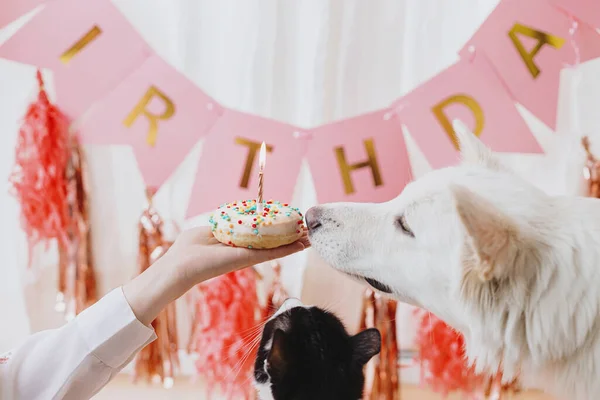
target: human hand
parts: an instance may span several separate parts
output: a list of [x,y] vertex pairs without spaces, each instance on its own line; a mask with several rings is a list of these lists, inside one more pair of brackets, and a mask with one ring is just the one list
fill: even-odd
[[123,292],[137,318],[146,325],[150,324],[162,309],[168,304],[181,296],[196,284],[223,274],[268,261],[284,257],[303,250],[310,246],[306,232],[299,240],[289,245],[273,249],[260,250],[226,246],[217,241],[214,237],[209,227],[199,227],[182,232],[166,253],[161,257],[148,269],[128,283],[123,286]]
[[310,246],[306,232],[298,241],[288,245],[273,249],[252,249],[228,246],[221,243],[213,236],[210,227],[199,227],[182,232],[168,251],[162,258],[168,260],[171,265],[177,265],[179,277],[186,284],[192,286],[198,283],[229,272],[287,256],[306,249]]

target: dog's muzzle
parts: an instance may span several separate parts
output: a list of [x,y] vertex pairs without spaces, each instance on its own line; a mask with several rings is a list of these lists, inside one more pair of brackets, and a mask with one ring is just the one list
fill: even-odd
[[309,231],[313,232],[322,226],[321,220],[320,219],[322,215],[322,210],[317,207],[312,207],[307,211],[305,216],[306,222],[307,228],[308,226]]

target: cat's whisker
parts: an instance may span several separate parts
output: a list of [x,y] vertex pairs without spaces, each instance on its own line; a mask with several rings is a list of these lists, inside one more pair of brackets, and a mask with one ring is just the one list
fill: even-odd
[[[249,337],[245,338],[241,338],[237,340],[229,345],[224,347],[224,350],[229,350],[234,347],[244,343],[251,342],[256,339],[256,337],[260,334],[258,333],[254,334]],[[231,356],[223,359],[224,361],[229,359],[234,356],[233,355]]]
[[236,345],[241,341],[246,342],[251,336],[253,340],[256,336],[261,334],[264,327],[268,321],[269,320],[265,320],[265,321],[260,322],[250,328],[244,330],[240,332],[241,338],[241,339],[233,343],[226,348],[229,348]]
[[248,331],[245,335],[242,336],[242,340],[245,340],[249,338],[250,337],[255,337],[255,335],[259,334],[262,332],[263,328],[263,326],[257,326],[257,327],[253,329]]
[[260,342],[261,337],[259,337],[253,341],[248,348],[248,350],[244,353],[240,359],[233,368],[227,375],[226,380],[232,372],[235,372],[232,382],[236,380],[239,374],[251,355],[253,354],[253,350],[257,347]]
[[333,311],[339,307],[339,306],[343,304],[347,304],[349,299],[355,295],[354,293],[346,292],[343,296],[339,296],[332,301],[328,301],[325,305],[317,305],[320,307],[330,312],[335,312]]
[[256,324],[255,325],[240,332],[240,334],[247,333],[245,332],[253,331],[258,329],[262,329],[266,324],[268,321],[268,319],[263,320],[265,321],[261,321]]
[[268,305],[267,310],[267,314],[268,316],[267,321],[278,309],[278,307],[276,307],[273,305]]
[[254,347],[255,347],[259,344],[261,339],[261,335],[258,335],[251,340],[250,340],[248,344],[244,350],[244,352],[238,361],[234,366],[230,374],[233,370],[237,369],[238,365],[242,364],[243,366],[243,359],[249,355],[252,351]]
[[[254,375],[252,374],[250,374],[246,380],[242,383],[242,386],[244,386],[248,384],[248,383],[254,379]],[[254,388],[251,389],[254,390]]]
[[[260,331],[252,335],[248,335],[252,337],[251,338],[249,337],[240,339],[225,348],[225,349],[229,349],[234,346],[238,345],[240,342],[244,343],[248,342],[249,344],[247,345],[255,346],[257,346],[252,344],[257,342],[257,345],[260,343],[260,339],[262,335],[262,331]],[[223,361],[227,361],[231,359],[232,357],[236,357],[239,352],[235,352],[237,353],[224,358]],[[246,352],[243,353],[246,354]]]
[[[251,328],[244,330],[247,331],[255,330],[245,335],[241,338],[237,340],[233,343],[225,347],[225,350],[230,350],[232,347],[237,346],[241,343],[247,343],[251,344],[255,342],[260,343],[260,339],[262,336],[262,330],[263,324],[259,324]],[[236,351],[232,354],[222,359],[223,362],[230,361],[233,357],[237,358],[240,352],[245,350],[246,346],[244,346],[239,349],[241,350]],[[236,363],[234,367],[238,365]]]

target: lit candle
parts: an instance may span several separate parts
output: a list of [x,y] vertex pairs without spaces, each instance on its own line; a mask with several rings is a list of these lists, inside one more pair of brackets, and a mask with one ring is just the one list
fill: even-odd
[[266,145],[264,141],[263,141],[260,148],[259,157],[259,171],[258,194],[258,211],[262,213],[263,203],[263,179],[264,169],[266,162]]

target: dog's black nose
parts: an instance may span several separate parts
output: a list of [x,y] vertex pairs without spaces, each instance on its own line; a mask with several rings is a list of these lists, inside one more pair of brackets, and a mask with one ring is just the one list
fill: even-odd
[[306,222],[306,224],[309,230],[313,231],[321,226],[320,218],[322,213],[321,209],[317,207],[312,207],[307,211],[305,216]]

